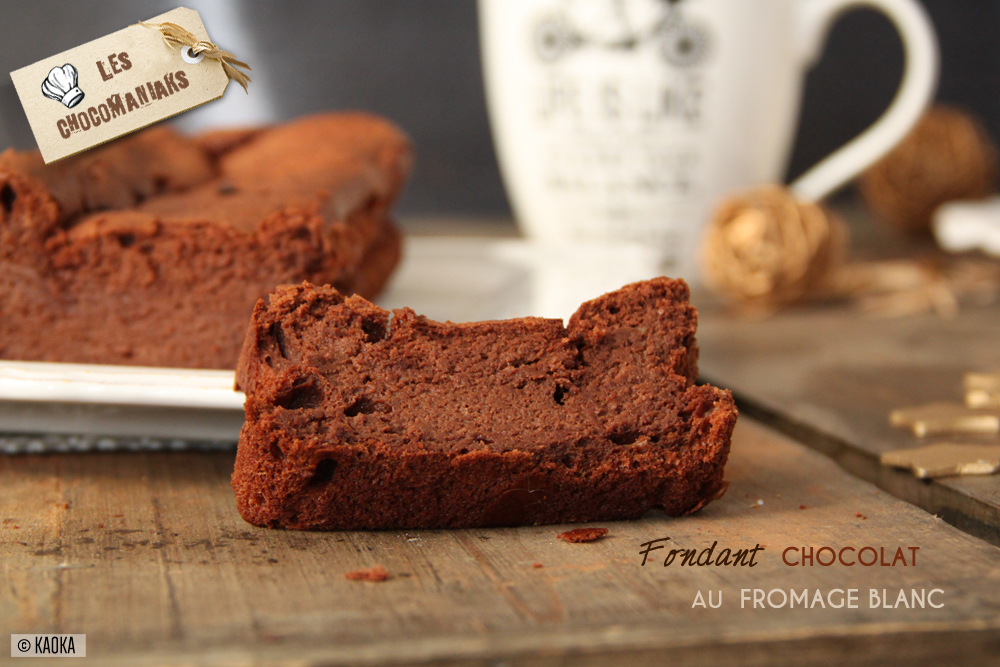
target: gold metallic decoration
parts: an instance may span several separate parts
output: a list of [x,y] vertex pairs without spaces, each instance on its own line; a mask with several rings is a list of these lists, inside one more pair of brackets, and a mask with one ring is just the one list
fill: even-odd
[[890,414],[889,421],[892,426],[911,430],[917,437],[961,433],[993,434],[1000,433],[1000,410],[992,410],[972,409],[960,404],[941,402],[894,410]]
[[1000,410],[1000,373],[966,373],[964,378],[965,394],[965,404],[969,408],[996,409]]
[[800,201],[788,189],[775,185],[764,185],[726,199],[717,210],[703,240],[702,251],[705,277],[710,286],[733,301],[752,308],[767,310],[813,298],[822,294],[830,277],[841,263],[847,239],[846,227],[817,204]]
[[953,475],[976,475],[991,474],[1000,470],[1000,445],[983,445],[948,443],[942,443],[919,448],[890,451],[881,456],[881,463],[887,466],[911,469],[918,478],[932,478]]
[[954,318],[964,304],[989,304],[1000,298],[1000,262],[972,257],[909,259],[846,263],[844,259],[847,237],[845,224],[816,204],[799,201],[788,189],[767,184],[727,198],[721,203],[702,240],[702,256],[705,280],[713,290],[748,311],[767,314],[793,304],[820,299],[847,299],[868,316],[882,318],[901,317],[933,312],[944,318]]

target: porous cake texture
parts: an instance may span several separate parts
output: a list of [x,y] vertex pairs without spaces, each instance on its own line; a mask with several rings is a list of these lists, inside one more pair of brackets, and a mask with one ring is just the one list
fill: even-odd
[[308,284],[281,288],[255,308],[237,370],[237,383],[246,393],[246,419],[240,439],[233,480],[239,512],[251,524],[299,529],[369,529],[503,526],[638,518],[653,507],[682,516],[702,507],[724,490],[723,473],[737,414],[730,392],[694,382],[697,373],[696,314],[683,281],[661,278],[628,286],[582,305],[565,327],[561,320],[532,318],[459,324],[434,322],[407,309],[388,312],[359,297]]

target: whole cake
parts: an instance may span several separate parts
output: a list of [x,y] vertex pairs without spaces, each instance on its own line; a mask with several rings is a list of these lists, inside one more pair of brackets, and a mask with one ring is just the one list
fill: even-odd
[[412,156],[406,138],[389,122],[363,113],[320,114],[268,129],[215,132],[186,139],[165,127],[152,128],[46,167],[37,152],[4,151],[0,159],[0,359],[234,369],[253,304],[277,286],[306,280],[332,284],[344,292],[374,296],[386,281],[400,255],[399,235],[390,221],[390,209],[408,174]]
[[251,524],[300,529],[376,529],[490,526],[632,519],[657,506],[671,515],[684,515],[702,507],[724,490],[723,473],[737,414],[730,392],[693,383],[697,373],[696,311],[689,303],[686,283],[663,278],[628,286],[582,305],[565,327],[561,320],[532,318],[460,324],[434,322],[407,309],[388,312],[357,296],[346,297],[332,287],[284,286],[256,306],[237,368],[237,383],[246,393],[246,420],[241,433],[233,480],[239,512]]

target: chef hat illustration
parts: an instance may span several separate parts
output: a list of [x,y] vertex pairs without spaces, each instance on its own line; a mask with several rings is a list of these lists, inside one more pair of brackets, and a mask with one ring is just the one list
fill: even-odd
[[48,98],[62,102],[66,107],[71,108],[80,103],[84,97],[83,91],[77,86],[78,80],[78,71],[72,64],[66,64],[61,67],[55,67],[51,69],[41,86],[43,94]]

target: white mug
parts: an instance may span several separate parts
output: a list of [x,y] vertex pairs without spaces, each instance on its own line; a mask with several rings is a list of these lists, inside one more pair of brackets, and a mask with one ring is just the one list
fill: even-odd
[[890,108],[873,126],[803,175],[791,186],[803,198],[816,201],[841,186],[893,147],[919,118],[935,91],[938,67],[937,42],[928,16],[915,0],[479,0],[481,40],[488,106],[502,174],[516,217],[529,237],[547,243],[638,242],[662,251],[666,273],[697,281],[697,248],[712,207],[723,194],[755,184],[781,180],[795,132],[804,74],[817,57],[829,26],[846,9],[863,6],[879,9],[891,19],[902,37],[906,62],[902,83]]

